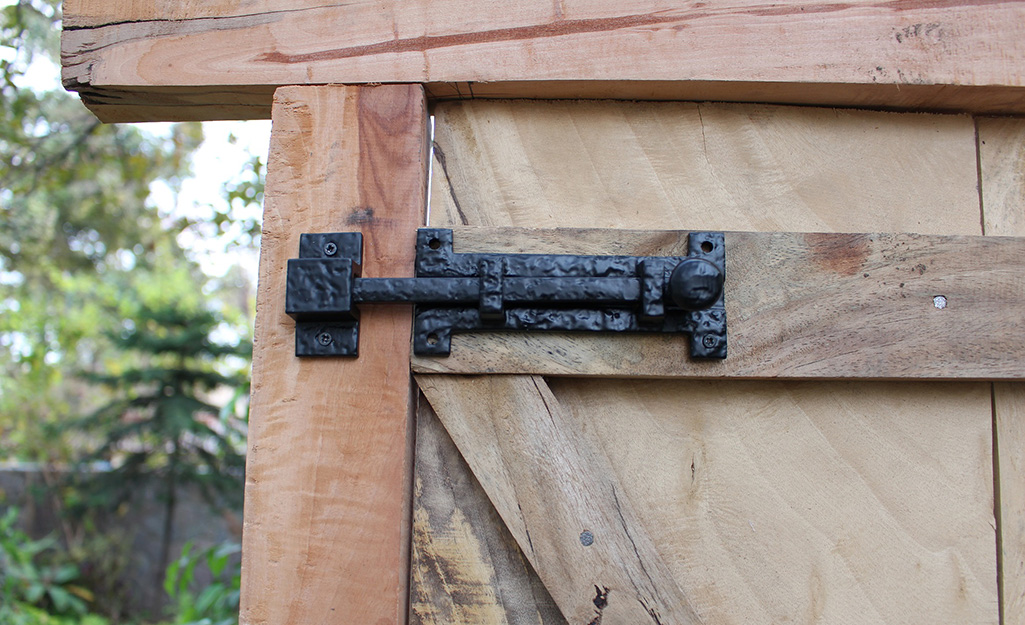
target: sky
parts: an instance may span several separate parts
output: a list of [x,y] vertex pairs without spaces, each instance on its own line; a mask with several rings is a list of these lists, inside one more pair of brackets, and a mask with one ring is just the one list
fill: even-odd
[[[244,175],[253,156],[258,154],[266,165],[270,131],[270,120],[203,122],[204,142],[193,155],[192,176],[183,181],[178,194],[163,185],[153,187],[152,199],[162,212],[172,220],[182,216],[202,220],[209,212],[208,204],[223,201],[225,185]],[[255,248],[244,252],[234,249],[228,249],[224,240],[198,236],[187,231],[179,236],[179,243],[192,254],[205,273],[212,276],[222,276],[234,264],[241,264],[255,285],[258,265],[258,253]],[[244,207],[233,207],[232,215],[237,219],[261,216],[262,207],[255,205]],[[163,135],[170,131],[171,123],[144,123],[134,125],[147,132]]]

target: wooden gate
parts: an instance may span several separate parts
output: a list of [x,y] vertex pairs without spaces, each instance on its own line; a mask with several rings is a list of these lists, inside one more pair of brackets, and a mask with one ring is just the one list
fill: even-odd
[[[411,7],[382,1],[342,7],[278,5],[166,9],[144,2],[114,11],[90,2],[69,3],[65,39],[66,80],[106,120],[263,116],[274,92],[257,322],[243,558],[242,623],[582,624],[693,623],[1018,623],[1025,619],[1025,392],[1025,337],[1022,239],[989,243],[978,235],[1025,235],[1025,122],[978,113],[1025,113],[1022,5],[893,7],[688,5],[647,12],[626,6],[519,5],[503,18],[457,2]],[[363,231],[365,276],[412,276],[415,228],[423,224],[456,228],[456,249],[649,254],[679,252],[681,229],[780,234],[727,235],[727,290],[731,354],[721,365],[690,362],[684,338],[502,334],[457,336],[449,358],[409,357],[409,308],[363,306],[359,359],[295,359],[292,320],[284,314],[285,265],[303,232]],[[179,73],[167,69],[201,44],[212,54]],[[286,86],[300,83],[415,82],[380,86]],[[817,44],[829,29],[844,33],[836,47]],[[635,102],[627,100],[728,100],[747,103]],[[928,109],[928,114],[837,107]],[[905,232],[922,237],[828,234]],[[430,161],[430,216],[425,216]]]
[[[576,623],[995,622],[998,614],[992,488],[991,389],[986,383],[609,380],[600,376],[691,376],[702,364],[687,363],[683,339],[586,337],[538,338],[479,335],[455,344],[448,359],[414,359],[415,378],[427,400],[418,423],[412,585],[414,622],[564,622]],[[980,234],[974,125],[968,117],[702,104],[474,102],[438,106],[431,225],[453,225],[815,231],[912,231],[941,234]],[[772,292],[744,302],[770,309],[757,323],[788,327],[775,341],[731,339],[732,354],[784,351],[812,327],[789,328],[782,315],[795,315],[796,299],[813,297],[807,276],[821,267],[798,266],[789,283],[788,306],[772,307]],[[932,270],[907,263],[905,285],[883,283],[902,278],[844,249],[822,259],[823,283],[854,273],[880,297],[911,290],[926,309],[933,303],[909,279]],[[807,361],[828,360],[833,371],[843,371],[842,351],[870,360],[886,348],[869,346],[832,343]],[[498,376],[465,378],[434,373],[483,373],[494,369],[595,377]],[[910,319],[862,318],[862,325],[884,335]],[[789,377],[800,367],[782,364],[757,377]],[[892,375],[882,357],[868,366],[881,378]],[[958,337],[945,337],[940,351],[954,349]],[[825,297],[851,301],[827,288]]]

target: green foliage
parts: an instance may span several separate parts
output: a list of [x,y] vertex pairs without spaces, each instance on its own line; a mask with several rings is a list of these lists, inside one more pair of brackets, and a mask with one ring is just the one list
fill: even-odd
[[[80,623],[107,625],[101,617],[79,614],[92,592],[113,621],[121,619],[117,579],[126,562],[124,537],[104,537],[96,531],[104,511],[118,511],[133,485],[156,480],[170,519],[179,487],[196,483],[214,501],[237,508],[241,501],[250,329],[248,283],[238,268],[216,281],[206,276],[183,247],[181,231],[232,239],[236,246],[252,246],[260,230],[256,218],[239,219],[233,211],[262,201],[262,160],[254,159],[251,170],[228,184],[221,202],[211,204],[211,217],[191,220],[172,215],[156,206],[154,190],[173,197],[190,171],[191,156],[203,138],[199,124],[175,124],[153,134],[137,126],[100,124],[75,97],[54,84],[39,87],[38,76],[58,74],[60,12],[57,0],[22,0],[0,9],[0,458],[41,462],[56,476],[80,460],[91,479],[64,482],[50,493],[59,512],[74,512],[61,518],[60,540],[29,541],[7,518],[0,531],[0,624],[22,625]],[[194,604],[213,607],[221,601],[199,591]],[[165,564],[171,525],[165,525]]]
[[[129,501],[134,490],[160,483],[165,517],[159,568],[162,572],[168,561],[174,513],[180,488],[187,483],[197,485],[212,505],[241,509],[246,414],[216,407],[209,399],[210,392],[227,391],[233,400],[225,403],[234,407],[247,388],[245,373],[251,351],[248,340],[237,336],[233,342],[213,341],[214,332],[231,328],[220,315],[184,298],[165,288],[146,297],[146,289],[139,289],[141,300],[122,321],[120,333],[111,339],[120,350],[134,354],[131,366],[92,375],[90,379],[111,389],[114,399],[84,418],[67,422],[63,429],[81,438],[75,446],[90,450],[81,458],[72,492],[78,495],[73,511],[115,507]],[[234,369],[225,360],[233,356],[236,361]]]
[[[164,589],[174,602],[174,614],[173,625],[237,625],[238,621],[240,586],[240,572],[237,556],[240,551],[240,545],[231,542],[215,545],[207,549],[194,551],[194,545],[190,542],[184,546],[180,557],[168,566],[164,582]],[[214,580],[200,590],[195,587],[196,566],[203,563]]]
[[132,272],[142,269],[159,275],[160,269],[186,262],[185,257],[167,223],[168,219],[151,203],[151,189],[160,185],[174,189],[189,172],[189,157],[203,139],[199,124],[178,124],[162,138],[125,125],[101,125],[73,95],[56,86],[50,89],[33,88],[33,75],[57,71],[59,12],[55,0],[23,0],[0,10],[0,163],[0,457],[52,461],[68,457],[69,447],[53,443],[44,426],[104,400],[103,393],[78,379],[79,371],[95,370],[115,353],[104,331],[108,311],[118,306]]
[[48,614],[79,616],[87,611],[87,601],[93,597],[88,590],[73,583],[79,578],[79,568],[59,556],[57,541],[51,537],[35,541],[16,527],[19,511],[11,507],[0,519],[0,623],[31,623],[39,621],[28,608],[33,606],[46,610]]
[[[0,621],[7,625],[112,625],[109,620],[99,615],[94,614],[74,615],[55,615],[43,609],[28,605],[17,606],[17,612],[11,612],[10,620]],[[3,616],[3,609],[0,607],[0,616]]]
[[[212,341],[212,334],[225,323],[218,314],[180,301],[173,302],[141,303],[121,324],[122,331],[111,339],[119,349],[133,353],[138,364],[91,375],[89,379],[110,389],[115,398],[84,418],[68,422],[64,429],[79,437],[78,447],[90,448],[88,439],[97,442],[79,462],[110,469],[87,475],[81,490],[93,496],[82,503],[89,507],[115,506],[126,500],[132,488],[156,476],[174,489],[185,483],[196,483],[211,500],[237,508],[241,505],[241,477],[244,466],[245,414],[217,407],[205,397],[213,391],[226,390],[235,401],[246,388],[245,367],[251,351],[248,341],[240,338],[230,343]],[[235,369],[224,364],[225,357],[236,356]],[[164,495],[173,498],[173,491]]]

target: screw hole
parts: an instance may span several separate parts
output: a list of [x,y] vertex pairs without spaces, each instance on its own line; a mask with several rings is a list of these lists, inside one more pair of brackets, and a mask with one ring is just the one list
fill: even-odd
[[710,253],[714,250],[714,245],[709,241],[703,241],[701,244],[701,250],[705,253]]
[[947,298],[942,295],[938,295],[933,298],[934,307],[941,310],[947,307],[948,303]]
[[437,345],[439,341],[439,336],[435,333],[430,333],[426,338],[427,344],[432,346]]
[[432,238],[428,243],[429,248],[433,250],[438,250],[441,246],[441,241],[437,238]]

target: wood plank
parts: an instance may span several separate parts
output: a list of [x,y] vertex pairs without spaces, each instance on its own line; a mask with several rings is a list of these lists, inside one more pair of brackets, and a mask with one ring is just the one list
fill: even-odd
[[[727,233],[727,277],[725,291],[728,326],[729,356],[724,360],[691,360],[686,336],[583,333],[479,333],[456,336],[450,357],[413,356],[413,369],[418,372],[578,375],[620,377],[942,379],[1025,379],[1025,238],[953,237],[877,234]],[[686,253],[686,233],[556,229],[537,237],[537,230],[493,229],[457,229],[456,238],[469,251],[506,251],[548,253],[674,255]]]
[[1002,623],[1009,625],[1022,622],[1025,617],[1025,478],[1025,397],[1025,384],[1000,383],[994,385],[994,418],[998,501],[1000,585],[1002,614]]
[[428,402],[421,398],[418,407],[415,464],[410,622],[414,625],[566,625],[566,621],[490,502]]
[[[170,4],[156,0],[112,3],[106,0],[75,0],[64,4],[63,79],[103,119],[198,119],[208,110],[230,116],[233,101],[247,99],[257,87],[296,84],[418,82],[447,97],[468,97],[713,99],[993,112],[1025,112],[1025,7],[1019,2],[881,4],[864,1],[827,5],[807,0],[781,5],[767,1],[702,3],[578,0],[519,2],[495,12],[490,5],[461,0],[373,1],[339,4],[261,0]],[[153,107],[149,87],[187,88],[196,105]],[[248,104],[238,107],[238,117],[251,116],[255,110]]]
[[[702,617],[711,622],[746,625],[791,622],[925,623],[998,621],[993,491],[990,384],[589,380],[560,378],[549,381],[565,412],[581,419],[580,427],[597,437],[644,526]],[[477,225],[819,231],[914,231],[933,234],[981,234],[974,123],[964,117],[890,114],[772,107],[605,103],[449,103],[436,107],[436,155],[431,217],[432,226]]]
[[446,376],[416,376],[418,384],[507,525],[568,621],[575,623],[695,623],[699,621],[653,544],[636,522],[636,512],[625,502],[624,492],[599,449],[569,420],[541,377],[486,376],[459,379]]
[[585,430],[597,439],[638,518],[705,622],[738,625],[789,623],[857,623],[861,625],[932,625],[936,623],[993,623],[997,621],[988,386],[984,384],[765,382],[593,380],[559,378],[548,381],[575,430]]
[[[911,231],[936,234],[980,234],[974,121],[964,116],[905,114],[786,107],[650,103],[543,102],[469,102],[436,106],[432,225],[470,224],[487,226],[634,227],[725,230],[836,231]],[[679,373],[686,344],[655,337],[638,344],[636,338],[601,339],[579,336],[543,339],[553,355],[537,360],[537,338],[522,350],[533,368],[551,362],[547,373],[610,372],[642,360],[675,363],[666,369]],[[898,296],[912,284],[934,289],[937,272],[911,273],[919,261],[906,266],[903,262],[843,276],[839,264],[833,274],[856,291],[840,293],[836,306],[861,289],[874,290],[886,298],[866,301],[902,308],[925,302],[923,313],[957,313],[952,305],[941,312],[932,307],[931,297],[945,293],[919,293],[925,300]],[[487,359],[477,371],[523,371],[503,364],[504,353],[522,349],[511,335],[457,336],[450,359],[415,360],[420,370],[456,370],[458,360],[476,352]],[[729,281],[790,279],[809,284],[794,266],[777,275],[760,270],[758,253],[744,260],[728,249]],[[800,372],[781,366],[763,374],[799,376],[862,375],[885,377],[894,375],[863,360],[864,367],[829,374],[825,361]],[[722,373],[759,375],[738,360],[752,354],[755,342],[743,349],[731,338],[733,349]],[[887,342],[882,334],[852,345],[860,348]],[[745,312],[730,312],[731,332],[739,327]],[[773,299],[783,305],[791,288],[788,283]],[[764,332],[791,322],[773,317]],[[895,323],[892,330],[916,335],[915,329]],[[636,374],[666,375],[666,370],[647,369]],[[613,249],[599,244],[592,253],[614,253]],[[720,373],[713,366],[699,369],[706,376]],[[777,358],[790,348],[771,345]],[[899,358],[890,363],[900,369],[910,364]],[[649,253],[650,244],[638,244],[639,253]],[[933,315],[929,323],[953,318]],[[483,340],[489,347],[475,348]]]
[[[1005,625],[1025,622],[1025,384],[994,384],[994,428],[997,501],[1002,621]],[[990,235],[1025,236],[1025,120],[1004,118],[985,118],[977,120],[979,146],[980,180],[985,232]]]
[[362,320],[362,356],[357,360],[301,360],[294,357],[294,323],[284,314],[286,261],[297,254],[300,233],[360,229],[364,234],[364,275],[399,275],[411,271],[416,227],[422,222],[425,202],[426,106],[420,86],[284,88],[276,93],[268,173],[257,307],[249,445],[246,480],[240,622],[249,625],[277,625],[307,623],[404,623],[407,615],[413,400],[408,370],[410,315],[408,308],[365,309]]
[[925,234],[980,234],[975,128],[971,117],[773,106],[672,103],[476,101],[435,105],[436,123],[431,218],[435,225],[606,228],[827,232],[915,232]]
[[983,210],[984,230],[986,235],[1009,236],[1025,236],[1025,120],[1014,118],[979,118],[977,122]]

